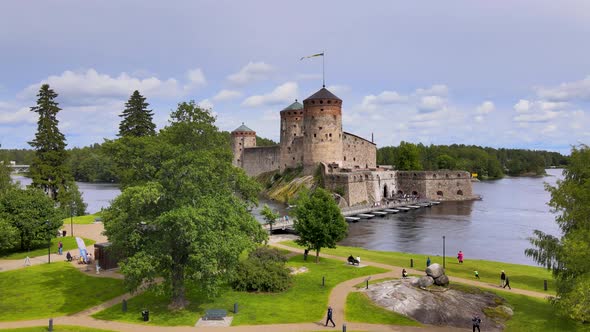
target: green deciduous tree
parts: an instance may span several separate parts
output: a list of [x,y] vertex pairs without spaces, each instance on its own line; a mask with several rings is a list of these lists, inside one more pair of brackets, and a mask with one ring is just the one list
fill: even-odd
[[144,101],[147,99],[141,95],[139,91],[135,90],[126,104],[125,103],[125,108],[120,116],[124,119],[120,122],[118,136],[124,137],[129,136],[138,137],[155,135],[155,125],[152,120],[153,115],[152,111],[146,108],[150,105]]
[[414,144],[401,141],[399,148],[398,149],[397,157],[394,161],[394,165],[397,170],[422,170],[422,166],[420,162],[420,156],[418,147]]
[[68,208],[71,203],[75,200],[82,215],[85,211],[85,204],[81,201],[81,196],[71,174],[71,171],[67,164],[68,155],[65,149],[66,145],[64,136],[60,131],[58,127],[59,122],[57,118],[57,113],[61,110],[55,100],[58,95],[50,88],[48,84],[43,84],[38,94],[37,106],[31,107],[31,110],[39,115],[37,131],[34,140],[28,143],[35,149],[35,156],[30,167],[30,172],[32,179],[32,187],[41,189],[46,193],[64,209]]
[[299,239],[296,240],[297,244],[316,251],[316,263],[319,262],[319,255],[321,248],[335,248],[337,242],[343,240],[348,231],[348,225],[342,215],[340,210],[332,196],[329,192],[318,187],[316,190],[310,193],[306,191],[302,192],[297,201],[296,214],[297,219],[294,224],[294,229],[299,235]]
[[525,254],[533,258],[537,263],[546,267],[552,271],[556,280],[557,290],[557,298],[555,304],[572,318],[586,322],[590,322],[590,149],[587,145],[572,148],[570,163],[564,170],[564,179],[558,181],[555,187],[546,185],[546,189],[552,194],[549,204],[558,214],[556,221],[562,232],[562,237],[556,237],[536,230],[530,241],[536,248],[526,249]]
[[48,236],[52,238],[56,236],[57,231],[63,224],[62,219],[64,216],[61,210],[56,209],[55,202],[42,191],[34,188],[29,188],[25,190],[17,188],[12,188],[0,196],[0,220],[3,220],[3,227],[9,231],[9,234],[2,233],[2,237],[12,235],[17,237],[8,243],[18,243],[20,250],[27,250],[32,248],[41,242],[46,243]]
[[[172,114],[170,124],[157,135],[148,139],[154,144],[149,146],[134,139],[130,142],[138,143],[139,150],[156,148],[163,152],[159,160],[154,161],[151,153],[136,153],[128,157],[133,159],[131,163],[141,169],[146,169],[150,172],[144,177],[137,175],[125,177],[125,189],[105,213],[105,229],[114,250],[123,256],[122,269],[127,285],[133,290],[144,285],[162,290],[171,296],[171,308],[183,308],[186,304],[185,287],[200,287],[213,296],[222,284],[229,281],[243,251],[253,249],[256,243],[264,242],[266,235],[260,225],[247,210],[255,202],[260,187],[240,169],[233,167],[231,151],[214,123],[215,119],[207,110],[200,109],[194,102],[180,104],[177,110]],[[128,162],[122,153],[117,160],[118,164]],[[154,281],[159,277],[163,277],[163,283],[157,286]]]
[[272,232],[272,227],[280,216],[279,214],[275,212],[266,204],[265,203],[261,211],[261,214],[266,222],[270,227],[270,231]]

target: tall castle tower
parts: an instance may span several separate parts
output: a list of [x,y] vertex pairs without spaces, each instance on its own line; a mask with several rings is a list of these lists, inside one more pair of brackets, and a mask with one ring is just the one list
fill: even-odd
[[343,164],[343,142],[342,119],[342,100],[324,87],[316,93],[304,100],[304,117],[303,158],[303,164],[307,171],[314,169],[320,162],[329,163],[336,163],[341,167]]
[[303,105],[296,100],[296,101],[284,109],[280,113],[281,122],[280,129],[280,163],[279,168],[282,173],[287,168],[295,168],[299,165],[303,164],[303,154],[301,141],[303,133],[303,124],[304,112]]
[[256,147],[256,132],[246,126],[242,122],[242,125],[231,132],[231,144],[233,155],[233,160],[232,164],[237,167],[243,167],[243,160],[244,148]]

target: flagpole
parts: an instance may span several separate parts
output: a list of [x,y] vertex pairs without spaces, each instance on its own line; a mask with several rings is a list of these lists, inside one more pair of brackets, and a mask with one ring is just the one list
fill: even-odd
[[323,52],[322,61],[323,63],[322,68],[322,72],[323,86],[325,89],[325,51]]

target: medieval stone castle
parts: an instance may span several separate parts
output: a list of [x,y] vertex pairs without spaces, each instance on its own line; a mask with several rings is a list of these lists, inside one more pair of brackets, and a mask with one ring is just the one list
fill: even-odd
[[232,131],[233,164],[244,169],[248,175],[253,176],[272,171],[283,171],[289,168],[303,167],[304,174],[312,174],[320,167],[323,175],[325,188],[342,193],[347,206],[377,203],[403,195],[410,195],[428,199],[445,200],[464,200],[473,198],[470,173],[463,171],[396,171],[392,167],[376,165],[376,143],[342,130],[342,100],[324,87],[300,103],[296,101],[280,112],[280,144],[275,146],[256,147],[256,132],[243,125]]

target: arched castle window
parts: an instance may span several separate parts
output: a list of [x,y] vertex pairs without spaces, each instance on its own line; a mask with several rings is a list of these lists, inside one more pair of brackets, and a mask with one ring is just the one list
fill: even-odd
[[459,173],[456,175],[459,177],[461,177],[461,174]]
[[344,161],[346,161],[346,156],[344,156]]
[[412,195],[416,196],[418,194],[417,191],[412,191]]
[[314,137],[315,139],[316,135],[314,132]]
[[437,196],[441,196],[442,197],[443,196],[443,192],[441,191],[437,191]]
[[462,197],[463,193],[462,190],[458,190],[457,193],[457,195],[461,195]]
[[435,174],[433,174],[433,178],[436,178],[438,176]]
[[445,177],[448,178],[450,176],[447,174],[445,174]]

